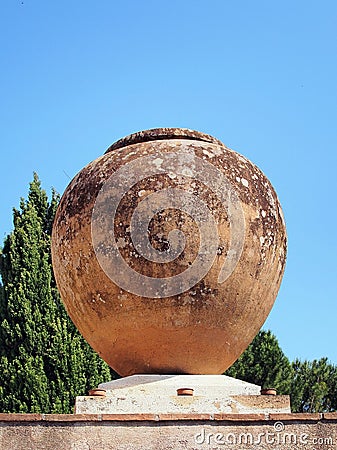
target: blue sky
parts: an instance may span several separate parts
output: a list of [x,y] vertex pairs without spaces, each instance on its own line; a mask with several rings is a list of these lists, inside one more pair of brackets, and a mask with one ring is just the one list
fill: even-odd
[[285,0],[281,2],[240,0],[178,1],[82,1],[2,0],[0,7],[0,128],[1,170],[0,191],[1,209],[0,232],[1,240],[12,229],[11,210],[26,193],[34,170],[38,173],[47,192],[53,187],[62,194],[69,181],[83,166],[103,153],[108,146],[120,137],[144,129],[163,126],[186,127],[212,134],[259,166],[272,182],[279,196],[286,219],[289,241],[287,266],[280,293],[265,326],[275,333],[283,350],[289,358],[313,359],[326,356],[337,365],[337,294],[336,179],[337,145],[337,5],[335,1]]

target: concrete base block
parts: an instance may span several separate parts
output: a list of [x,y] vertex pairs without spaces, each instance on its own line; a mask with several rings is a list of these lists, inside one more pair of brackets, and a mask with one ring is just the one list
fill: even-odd
[[[75,407],[75,414],[139,414],[143,413],[156,414],[174,414],[178,413],[193,414],[236,413],[242,414],[275,413],[290,413],[290,396],[260,395],[261,388],[256,385],[222,375],[135,375],[101,384],[98,388],[106,390],[105,396],[81,396],[76,398]],[[186,395],[179,395],[181,392]]]

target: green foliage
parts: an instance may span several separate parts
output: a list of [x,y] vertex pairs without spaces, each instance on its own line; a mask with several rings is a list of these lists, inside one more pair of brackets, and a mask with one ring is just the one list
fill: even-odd
[[292,365],[294,374],[291,387],[291,396],[292,410],[298,412],[316,412],[337,411],[337,370],[336,366],[329,364],[327,358],[322,358],[318,360],[300,362],[297,358]]
[[327,357],[319,360],[301,362],[298,358],[291,364],[280,348],[276,337],[269,331],[260,331],[248,348],[234,364],[226,371],[226,375],[265,387],[274,387],[279,394],[290,394],[291,402],[291,408],[293,412],[324,412],[337,410],[337,367],[328,363]]
[[0,256],[0,271],[2,282],[0,286],[0,411],[11,412],[67,413],[72,411],[75,396],[84,394],[99,383],[111,379],[112,375],[108,367],[89,346],[80,335],[69,318],[60,300],[53,275],[51,263],[50,240],[52,225],[59,198],[53,190],[50,202],[37,177],[34,173],[27,200],[21,199],[19,210],[13,210],[14,229],[6,238]]
[[247,349],[233,365],[226,371],[226,375],[241,379],[242,380],[259,385],[264,388],[273,387],[277,390],[279,394],[288,394],[290,391],[292,376],[292,368],[290,362],[281,349],[275,336],[269,331],[261,330],[257,335]]

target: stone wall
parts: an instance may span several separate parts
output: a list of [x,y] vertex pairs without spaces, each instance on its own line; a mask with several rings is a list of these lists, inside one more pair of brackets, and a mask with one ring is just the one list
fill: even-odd
[[87,414],[65,415],[13,414],[0,414],[0,450],[132,450],[219,450],[223,449],[240,450],[266,449],[277,450],[332,450],[337,448],[337,413],[312,414],[195,414],[182,415],[178,414],[145,414],[119,415],[115,414],[91,415]]

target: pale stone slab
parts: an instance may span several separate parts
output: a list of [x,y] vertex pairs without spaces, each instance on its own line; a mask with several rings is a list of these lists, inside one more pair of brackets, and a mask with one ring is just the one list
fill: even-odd
[[[171,414],[180,413],[204,413],[208,414],[221,413],[261,413],[280,412],[285,413],[290,412],[290,401],[288,396],[261,396],[259,386],[222,375],[134,375],[122,379],[100,384],[99,388],[106,390],[106,397],[85,396],[77,397],[75,405],[75,413],[101,414],[114,413],[123,414],[146,413],[160,414],[165,413]],[[177,396],[177,389],[188,388],[193,389],[193,396]]]
[[98,387],[106,390],[108,395],[117,390],[129,393],[158,394],[157,393],[172,395],[176,395],[179,388],[193,388],[195,395],[205,396],[226,395],[259,395],[261,388],[260,386],[223,375],[134,375],[123,378],[106,383],[101,383]]

